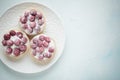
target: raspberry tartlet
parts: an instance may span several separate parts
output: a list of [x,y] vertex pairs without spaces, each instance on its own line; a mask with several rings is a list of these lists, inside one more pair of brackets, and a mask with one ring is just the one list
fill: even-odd
[[30,55],[32,56],[33,60],[41,64],[46,64],[50,62],[53,58],[55,54],[55,44],[54,40],[49,37],[48,36],[44,34],[39,34],[41,35],[38,35],[34,37],[33,38],[30,43],[30,49],[31,47]]
[[27,35],[32,36],[36,35],[42,32],[43,32],[45,25],[45,18],[41,12],[34,9],[30,9],[32,10],[26,11],[24,12],[23,16],[20,17],[19,21],[20,27]]
[[4,34],[2,42],[3,48],[4,46],[5,53],[9,58],[14,59],[18,59],[22,57],[22,56],[26,54],[29,48],[29,40],[25,33],[22,32],[18,30],[10,30],[10,31]]

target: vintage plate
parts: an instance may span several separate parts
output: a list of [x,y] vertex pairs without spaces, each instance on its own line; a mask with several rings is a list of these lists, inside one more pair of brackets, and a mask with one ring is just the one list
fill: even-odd
[[[0,18],[0,31],[1,29],[0,36],[0,52],[1,50],[0,57],[1,61],[7,66],[11,69],[18,72],[25,73],[35,73],[43,71],[49,68],[58,60],[62,53],[64,48],[65,40],[65,36],[64,29],[59,18],[52,10],[45,6],[37,3],[32,3],[28,2],[30,3],[25,3],[19,4],[7,10]],[[55,40],[56,44],[56,54],[54,58],[49,64],[45,65],[44,66],[35,64],[32,60],[29,55],[29,53],[22,59],[18,61],[15,62],[11,61],[5,57],[4,52],[1,42],[3,38],[3,34],[9,29],[16,27],[17,27],[20,15],[21,15],[25,12],[24,11],[28,9],[29,8],[37,8],[41,9],[45,16],[46,20],[46,29],[44,33],[50,36]]]

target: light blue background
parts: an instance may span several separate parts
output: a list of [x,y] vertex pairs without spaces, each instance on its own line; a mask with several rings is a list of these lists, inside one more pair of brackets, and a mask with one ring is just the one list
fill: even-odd
[[15,72],[8,68],[0,61],[0,80],[52,80],[120,80],[120,0],[0,0],[0,16],[8,9],[16,4],[29,1],[41,3],[46,5],[54,11],[59,15],[64,25],[66,34],[66,45],[63,53],[64,53],[54,66],[53,66],[48,70],[45,71],[41,73],[28,75],[29,74],[23,74]]

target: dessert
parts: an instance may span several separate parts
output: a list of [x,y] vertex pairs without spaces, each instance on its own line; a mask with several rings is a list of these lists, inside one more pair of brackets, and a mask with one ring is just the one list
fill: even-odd
[[20,27],[27,35],[32,36],[36,35],[42,32],[43,32],[45,25],[45,19],[42,13],[41,12],[34,9],[32,9],[28,11],[25,11],[23,16],[21,16],[19,21]]
[[30,45],[31,50],[30,53],[31,57],[32,55],[33,60],[41,64],[46,64],[50,62],[54,56],[55,54],[55,44],[53,40],[54,39],[52,39],[46,35],[45,34],[41,34],[36,36],[31,40]]
[[45,23],[45,18],[41,12],[37,10],[33,9],[29,9],[29,11],[25,11],[23,15],[23,16],[20,17],[18,26],[19,26],[18,30],[14,29],[8,31],[10,32],[5,33],[3,36],[2,44],[4,49],[5,55],[10,58],[14,60],[22,58],[25,54],[29,53],[30,57],[31,55],[32,60],[40,64],[46,64],[48,63],[54,58],[56,50],[55,42],[52,38],[47,35],[44,34],[44,29],[46,22]]
[[26,54],[29,48],[29,40],[25,33],[22,32],[17,30],[10,30],[10,31],[4,34],[2,42],[3,48],[4,46],[5,53],[8,57],[14,59],[18,59],[22,57],[22,56]]

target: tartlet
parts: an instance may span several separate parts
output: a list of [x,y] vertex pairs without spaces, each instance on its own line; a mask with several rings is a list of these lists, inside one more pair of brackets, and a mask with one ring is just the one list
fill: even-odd
[[46,64],[50,62],[54,57],[56,49],[55,46],[55,41],[51,38],[48,36],[44,34],[41,34],[36,36],[31,40],[30,45],[30,49],[31,47],[30,51],[31,49],[30,54],[31,56],[34,61],[41,64]]
[[2,46],[3,44],[4,50],[5,55],[12,59],[20,59],[21,58],[28,52],[29,48],[29,40],[25,33],[21,31],[12,29],[13,30],[10,30],[6,33],[3,35]]
[[19,25],[22,31],[24,31],[27,35],[32,36],[34,36],[38,34],[43,32],[45,25],[46,21],[45,23],[45,18],[42,12],[38,11],[35,9],[29,9],[31,10],[26,10],[23,15],[24,16],[20,16],[19,23]]

